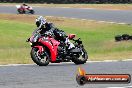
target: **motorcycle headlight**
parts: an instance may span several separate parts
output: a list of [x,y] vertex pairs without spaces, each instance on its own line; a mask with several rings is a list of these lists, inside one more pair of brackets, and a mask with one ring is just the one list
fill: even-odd
[[29,44],[32,45],[31,41]]

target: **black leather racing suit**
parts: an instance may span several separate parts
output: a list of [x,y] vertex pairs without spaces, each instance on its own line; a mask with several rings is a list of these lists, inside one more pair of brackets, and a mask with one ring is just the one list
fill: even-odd
[[53,23],[45,23],[45,25],[44,25],[39,29],[41,30],[40,33],[43,37],[44,34],[48,34],[48,32],[51,36],[52,34],[52,37],[58,41],[63,42],[65,42],[66,38],[67,37],[65,32],[61,30],[60,30],[53,25]]

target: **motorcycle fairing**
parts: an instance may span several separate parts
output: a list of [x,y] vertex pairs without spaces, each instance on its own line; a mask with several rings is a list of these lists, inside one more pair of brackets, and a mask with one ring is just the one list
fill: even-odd
[[34,47],[39,49],[39,53],[41,54],[44,50],[43,46],[34,46]]
[[49,50],[51,55],[51,62],[55,62],[56,60],[57,55],[57,51],[58,45],[61,43],[52,38],[48,38],[48,40],[46,41],[42,40],[44,39],[42,38],[38,40],[40,41],[39,42],[46,46]]

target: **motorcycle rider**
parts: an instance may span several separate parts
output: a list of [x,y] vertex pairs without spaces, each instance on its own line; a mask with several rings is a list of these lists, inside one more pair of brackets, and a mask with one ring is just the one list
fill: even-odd
[[36,30],[39,30],[41,35],[43,36],[45,34],[53,35],[51,36],[58,41],[60,41],[60,44],[62,42],[68,45],[68,49],[74,48],[75,47],[73,43],[71,43],[66,35],[66,33],[64,31],[60,30],[53,25],[55,24],[47,22],[45,18],[42,17],[44,16],[38,16],[40,17],[36,18],[36,26],[39,28]]
[[22,8],[24,9],[22,10],[27,10],[31,7],[26,4],[22,4],[21,7]]

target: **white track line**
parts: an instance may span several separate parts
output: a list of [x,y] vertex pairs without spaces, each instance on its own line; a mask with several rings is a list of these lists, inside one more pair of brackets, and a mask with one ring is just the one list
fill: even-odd
[[123,24],[123,25],[127,23],[117,23],[119,24]]
[[[116,62],[125,61],[123,62],[128,61],[132,61],[132,59],[128,59],[124,60],[119,60],[121,61],[115,60],[110,60],[98,61],[87,61],[87,63],[101,63],[112,62]],[[1,66],[24,66],[35,65],[37,64],[9,64],[5,65],[0,65]],[[58,65],[61,64],[73,64],[73,62],[63,62],[59,63],[50,63],[51,65],[58,64]]]
[[124,86],[122,87],[105,87],[108,88],[132,88],[132,86]]
[[124,59],[126,60],[121,60],[124,61],[132,61],[132,59]]
[[104,62],[118,62],[118,60],[104,60]]
[[[123,9],[102,9],[100,8],[101,9],[96,8],[92,8],[91,6],[91,8],[89,7],[85,8],[81,7],[80,8],[76,7],[68,7],[62,6],[64,7],[59,6],[53,7],[55,6],[48,7],[50,6],[46,7],[48,6],[40,6],[32,5],[33,9],[34,7],[38,7],[49,8],[64,8],[68,9],[72,8],[77,9],[84,9],[88,10],[86,9],[91,10],[95,9],[102,10],[112,10],[119,11]],[[0,6],[4,6],[7,7],[12,6],[14,7],[18,4],[11,5],[7,4],[9,5],[1,4],[0,5]]]
[[[117,24],[124,25],[129,23],[124,23],[120,22],[122,23],[118,22],[106,21],[102,20],[102,21],[93,20],[87,19],[81,19],[81,20],[88,21],[94,21],[100,23],[106,23],[113,24]],[[59,17],[57,18],[62,18],[66,19],[70,17]],[[75,19],[80,20],[79,18],[72,18],[74,17],[70,18],[71,19]],[[45,16],[48,17],[56,17],[54,16]]]
[[24,66],[35,65],[33,64],[9,64],[5,65],[0,65],[1,66]]
[[[76,9],[80,9],[93,10],[97,10],[95,9],[100,10],[110,10],[119,11],[123,9],[104,9],[92,8],[88,7],[88,8],[79,7],[81,8],[75,7],[59,7],[61,6],[54,7],[50,6],[52,7],[48,7],[48,8],[58,8],[71,9],[69,8]],[[40,7],[47,8],[47,7],[45,6],[31,6],[34,7]],[[4,5],[3,4],[3,6],[4,6]],[[5,6],[6,6],[6,5],[5,4]]]
[[109,88],[126,88],[124,87],[106,87]]

